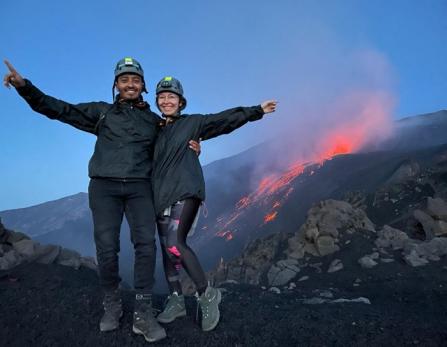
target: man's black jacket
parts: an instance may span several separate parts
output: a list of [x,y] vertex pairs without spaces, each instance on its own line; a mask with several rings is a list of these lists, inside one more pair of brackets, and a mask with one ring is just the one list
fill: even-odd
[[157,134],[157,125],[160,119],[156,114],[151,111],[148,105],[142,109],[135,106],[135,104],[124,102],[117,102],[110,104],[103,102],[94,102],[75,104],[71,104],[46,95],[33,85],[30,81],[26,80],[26,86],[17,88],[18,93],[26,100],[33,110],[46,116],[51,119],[55,119],[73,126],[81,130],[97,135],[97,139],[94,152],[89,163],[89,177],[94,178],[145,179],[150,179],[153,162],[153,150]]
[[209,115],[183,115],[173,123],[169,123],[160,129],[155,147],[154,158],[154,167],[152,177],[152,182],[154,194],[154,203],[157,215],[166,208],[178,201],[188,198],[197,198],[201,200],[205,200],[205,185],[201,166],[196,153],[188,148],[188,140],[206,140],[220,135],[229,133],[250,121],[261,119],[264,113],[260,106],[253,107],[239,107],[230,109],[217,114]]

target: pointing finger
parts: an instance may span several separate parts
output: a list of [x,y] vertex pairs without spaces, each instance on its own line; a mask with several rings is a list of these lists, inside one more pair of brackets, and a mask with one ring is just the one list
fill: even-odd
[[18,73],[17,72],[10,62],[8,60],[4,60],[4,62],[8,68],[10,72],[14,73]]

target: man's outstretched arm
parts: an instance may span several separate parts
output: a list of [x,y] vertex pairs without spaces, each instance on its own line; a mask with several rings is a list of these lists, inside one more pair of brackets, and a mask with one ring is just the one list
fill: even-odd
[[30,106],[33,110],[46,116],[51,119],[55,119],[73,126],[81,130],[93,133],[95,132],[95,127],[99,119],[101,113],[108,109],[109,105],[105,103],[83,103],[74,105],[45,94],[36,87],[29,81],[23,78],[9,61],[4,61],[8,69],[8,73],[4,76],[3,83],[7,88],[15,87],[18,92]]

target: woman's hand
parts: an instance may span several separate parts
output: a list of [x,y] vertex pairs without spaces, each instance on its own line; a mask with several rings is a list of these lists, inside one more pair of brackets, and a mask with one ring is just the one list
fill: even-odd
[[190,140],[189,143],[189,148],[196,152],[197,156],[199,156],[201,152],[201,149],[200,140],[198,141]]
[[261,106],[265,114],[275,112],[277,104],[277,101],[275,100],[267,100],[261,104]]
[[25,81],[22,77],[9,62],[10,61],[4,60],[4,62],[8,68],[9,72],[4,76],[3,83],[7,88],[11,88],[11,85],[16,88],[25,86]]

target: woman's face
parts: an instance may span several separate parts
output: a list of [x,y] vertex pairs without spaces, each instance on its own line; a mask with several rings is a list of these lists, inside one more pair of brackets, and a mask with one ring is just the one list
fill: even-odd
[[157,99],[157,104],[162,113],[166,116],[172,116],[177,114],[179,110],[182,105],[180,98],[177,94],[169,92],[162,92],[158,94]]

